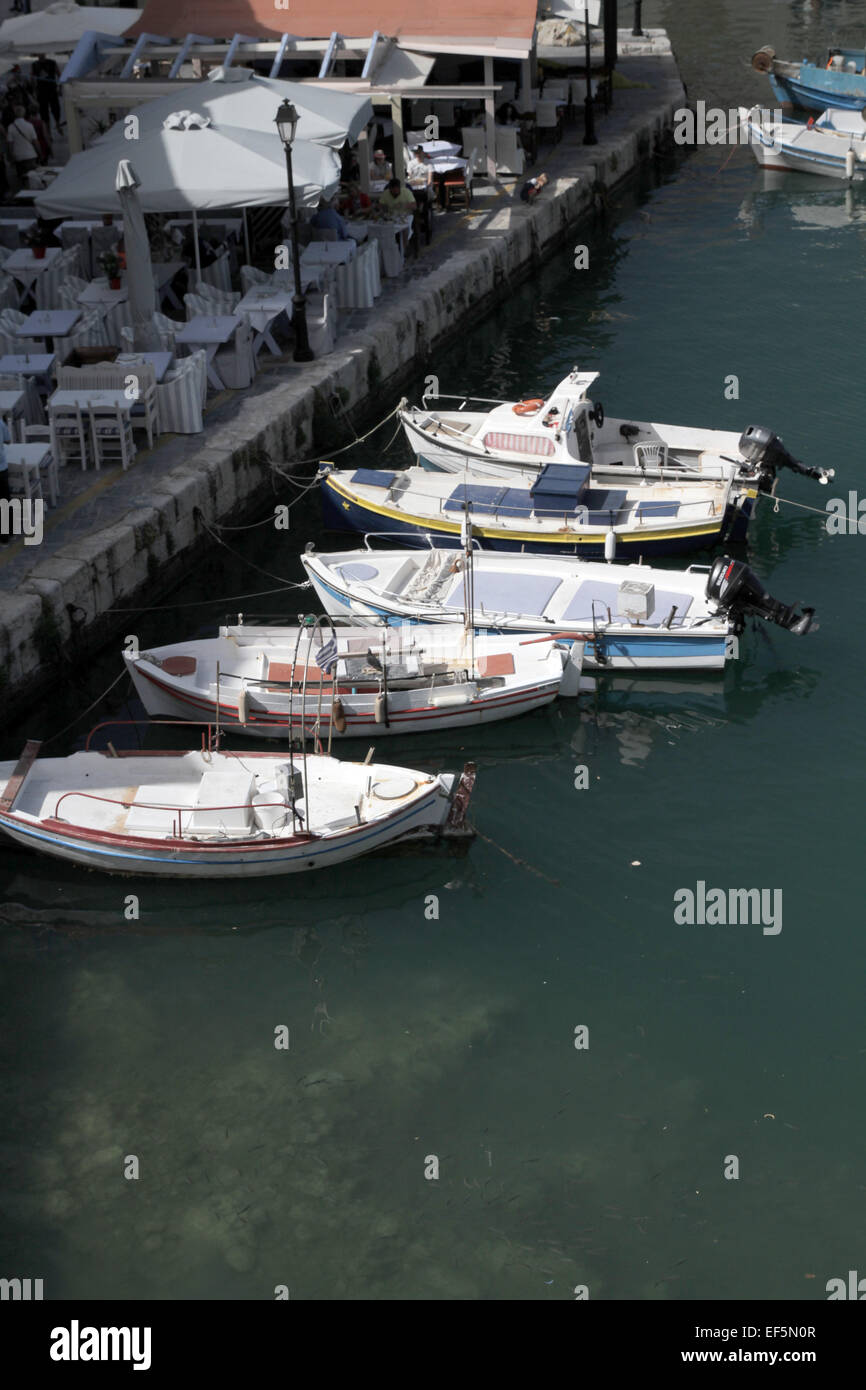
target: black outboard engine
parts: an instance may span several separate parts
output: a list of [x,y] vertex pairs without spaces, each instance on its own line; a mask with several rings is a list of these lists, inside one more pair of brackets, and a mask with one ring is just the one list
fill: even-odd
[[785,447],[779,437],[763,426],[749,426],[741,436],[738,445],[739,451],[748,466],[748,472],[756,474],[761,491],[769,491],[779,469],[786,468],[802,475],[810,477],[824,485],[835,475],[835,471],[808,466],[795,459]]
[[814,622],[814,608],[804,606],[800,612],[797,605],[785,605],[766,592],[758,578],[744,562],[734,560],[727,556],[721,556],[714,562],[708,578],[706,592],[709,599],[715,602],[722,611],[727,612],[737,633],[743,632],[747,616],[755,616],[780,626],[797,635],[803,635],[818,624]]

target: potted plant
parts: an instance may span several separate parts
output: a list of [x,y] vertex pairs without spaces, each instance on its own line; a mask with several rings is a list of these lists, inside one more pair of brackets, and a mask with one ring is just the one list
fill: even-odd
[[115,290],[121,287],[119,258],[114,250],[107,250],[100,255],[99,259],[101,267],[108,280],[110,288]]

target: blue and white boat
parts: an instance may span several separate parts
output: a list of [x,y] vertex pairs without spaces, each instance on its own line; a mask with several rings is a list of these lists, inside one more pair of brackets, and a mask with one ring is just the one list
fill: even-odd
[[859,111],[866,103],[866,51],[863,46],[856,48],[831,48],[821,65],[804,58],[800,63],[778,60],[772,47],[765,46],[752,55],[752,67],[768,76],[774,94],[782,103],[809,110],[824,111],[831,108]]
[[740,120],[749,133],[751,147],[757,161],[763,168],[802,172],[853,182],[866,179],[866,122],[861,111],[826,110],[816,119],[805,124],[789,120],[778,120],[774,114],[756,106],[750,109],[740,108]]
[[403,536],[405,545],[434,543],[446,548],[460,546],[464,516],[471,517],[474,536],[482,549],[605,558],[614,544],[618,552],[635,556],[670,555],[710,546],[743,536],[757,491],[754,486],[733,497],[733,480],[651,483],[600,488],[591,486],[589,465],[548,463],[540,470],[511,467],[505,479],[487,474],[481,467],[465,468],[460,476],[416,466],[397,471],[362,468],[343,470],[322,466],[322,498],[325,524],[331,528]]
[[756,615],[802,635],[812,626],[813,610],[785,605],[770,597],[743,563],[720,557],[711,569],[693,566],[684,571],[668,571],[641,565],[606,564],[579,559],[518,553],[474,552],[468,544],[464,550],[358,550],[318,555],[311,547],[300,557],[324,609],[334,616],[349,614],[383,617],[392,622],[414,621],[468,625],[479,631],[532,633],[538,640],[585,642],[584,667],[607,670],[720,669],[737,651],[736,640],[748,615]]

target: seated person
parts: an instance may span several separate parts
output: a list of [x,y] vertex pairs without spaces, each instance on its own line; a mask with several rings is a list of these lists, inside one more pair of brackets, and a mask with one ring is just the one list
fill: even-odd
[[311,225],[314,229],[327,230],[336,230],[339,240],[349,240],[350,236],[343,219],[332,205],[323,197],[319,201],[318,208],[311,220]]
[[528,180],[523,186],[520,191],[520,196],[521,200],[531,203],[540,193],[548,181],[548,177],[544,172]]
[[358,182],[353,181],[348,184],[344,194],[338,204],[338,211],[348,216],[371,207],[371,200],[367,194],[363,192]]
[[416,201],[413,193],[409,188],[403,187],[399,179],[392,177],[389,181],[386,189],[382,194],[379,200],[381,207],[389,213],[414,212],[416,208]]
[[393,170],[390,164],[386,160],[384,150],[377,148],[374,152],[374,156],[369,168],[371,181],[377,181],[388,180],[393,177]]
[[433,182],[433,165],[422,146],[418,145],[413,150],[406,169],[407,182],[416,185],[430,187]]

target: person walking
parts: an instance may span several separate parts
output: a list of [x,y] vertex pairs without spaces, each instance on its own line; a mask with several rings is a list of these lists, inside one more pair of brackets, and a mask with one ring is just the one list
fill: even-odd
[[33,126],[25,117],[25,108],[19,105],[14,108],[14,118],[6,131],[11,154],[19,179],[24,182],[27,174],[37,166],[39,159],[39,151],[37,135]]
[[47,130],[50,130],[50,115],[54,117],[55,124],[58,130],[62,129],[64,123],[61,118],[59,95],[59,69],[55,60],[40,53],[31,68],[31,75],[35,81],[35,95],[41,119]]

